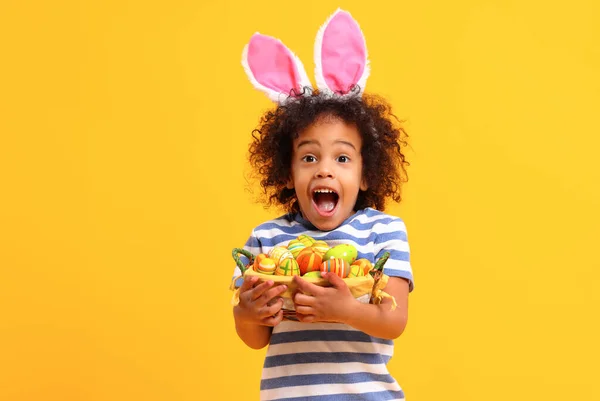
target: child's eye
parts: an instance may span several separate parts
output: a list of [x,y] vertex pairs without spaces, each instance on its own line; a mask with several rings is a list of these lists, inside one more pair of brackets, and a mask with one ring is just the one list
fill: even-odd
[[337,161],[341,163],[348,163],[350,160],[348,156],[346,156],[342,155],[337,158]]
[[303,157],[302,160],[309,163],[312,163],[316,161],[316,157],[315,157],[311,155],[307,155]]

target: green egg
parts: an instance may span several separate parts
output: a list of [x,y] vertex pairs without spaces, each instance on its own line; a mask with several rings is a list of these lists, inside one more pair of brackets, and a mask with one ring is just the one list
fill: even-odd
[[301,277],[312,278],[321,278],[321,272],[319,271],[311,271],[306,273]]
[[350,265],[356,260],[357,256],[357,252],[356,248],[352,245],[348,244],[342,244],[335,246],[327,251],[323,257],[323,261],[336,258],[344,259]]

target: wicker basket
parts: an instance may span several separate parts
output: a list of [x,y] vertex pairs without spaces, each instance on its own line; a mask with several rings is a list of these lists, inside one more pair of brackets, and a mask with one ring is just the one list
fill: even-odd
[[[345,278],[343,280],[347,285],[355,299],[363,303],[380,304],[384,298],[391,298],[392,302],[392,309],[395,309],[396,303],[393,297],[383,291],[388,282],[388,276],[383,273],[383,266],[390,256],[388,251],[382,257],[378,259],[373,268],[366,276],[359,277]],[[287,289],[281,296],[284,302],[283,307],[284,320],[296,320],[294,305],[292,298],[297,291],[297,287],[292,276],[285,276],[260,273],[252,269],[255,257],[248,251],[238,248],[233,248],[232,255],[244,278],[248,276],[258,276],[259,283],[271,280],[277,285],[283,284],[287,285]],[[322,287],[327,287],[331,285],[327,279],[312,277],[301,277],[306,281]],[[232,282],[231,288],[234,292],[232,304],[236,306],[239,302],[239,288],[235,286],[235,282],[241,277],[235,277]],[[249,259],[248,265],[244,265],[239,255],[243,255]]]

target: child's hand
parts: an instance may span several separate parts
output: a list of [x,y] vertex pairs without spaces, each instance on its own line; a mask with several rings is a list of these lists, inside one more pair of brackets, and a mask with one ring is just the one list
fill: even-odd
[[294,297],[295,308],[298,320],[302,322],[333,322],[344,323],[352,312],[356,301],[343,279],[333,273],[328,273],[322,272],[321,276],[326,279],[331,283],[332,287],[321,287],[306,281],[298,276],[294,276],[295,283],[297,284],[299,291]]
[[270,280],[257,285],[258,276],[245,277],[244,282],[240,288],[239,301],[236,313],[240,323],[247,324],[253,324],[267,326],[275,326],[280,323],[283,317],[283,313],[282,309],[283,303],[283,298],[275,299],[288,288],[284,285],[278,285],[273,288],[274,282]]

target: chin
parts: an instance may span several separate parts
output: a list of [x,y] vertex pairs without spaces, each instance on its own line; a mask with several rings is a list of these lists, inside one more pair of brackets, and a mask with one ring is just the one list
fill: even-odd
[[337,228],[344,222],[345,218],[343,218],[338,215],[334,216],[327,218],[317,218],[316,221],[311,221],[312,224],[317,228],[322,231],[329,231],[333,230]]
[[304,216],[318,229],[322,231],[329,231],[333,230],[337,228],[349,217],[355,212],[351,208],[349,212],[346,212],[345,207],[340,203],[337,204],[333,213],[329,216],[324,216],[318,213],[315,209],[314,202],[308,206],[311,213],[306,213],[302,212]]
[[316,223],[318,224],[313,223],[319,230],[324,231],[330,231],[338,227],[341,223],[342,222],[326,221],[324,222]]

